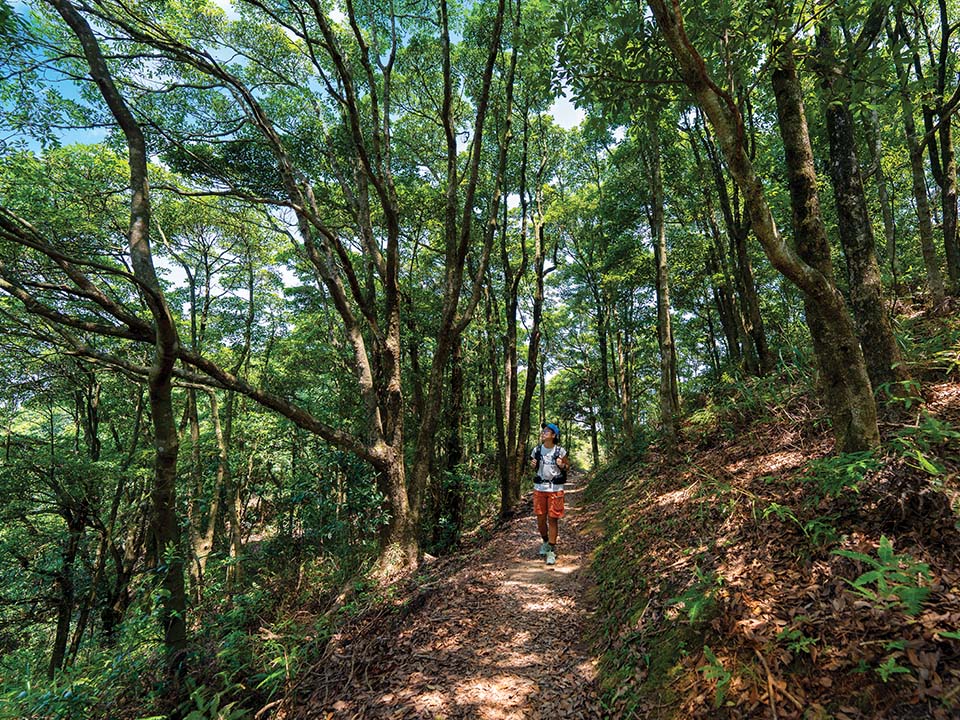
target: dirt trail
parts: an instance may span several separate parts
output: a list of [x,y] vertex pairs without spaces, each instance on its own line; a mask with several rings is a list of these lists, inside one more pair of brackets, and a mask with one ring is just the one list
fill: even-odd
[[530,508],[500,528],[489,541],[466,551],[453,570],[442,574],[418,606],[395,628],[366,627],[355,640],[347,637],[335,638],[330,659],[314,671],[309,699],[290,715],[307,718],[403,718],[511,720],[538,720],[542,718],[601,718],[595,685],[595,661],[584,638],[590,613],[589,602],[591,583],[588,567],[592,541],[586,529],[587,519],[578,506],[582,488],[574,476],[566,493],[567,515],[561,522],[557,564],[549,568],[537,553],[540,540]]

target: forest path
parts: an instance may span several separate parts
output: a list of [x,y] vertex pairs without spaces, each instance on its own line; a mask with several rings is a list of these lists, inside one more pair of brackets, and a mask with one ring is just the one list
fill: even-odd
[[528,500],[524,511],[497,529],[489,540],[469,548],[445,570],[439,568],[429,590],[398,625],[386,620],[379,629],[374,618],[355,637],[335,637],[328,660],[313,670],[313,679],[301,686],[300,702],[289,716],[307,718],[402,718],[512,720],[601,718],[595,680],[595,661],[585,637],[591,611],[590,555],[595,539],[591,537],[588,513],[581,509],[582,476],[572,476],[565,495],[567,513],[560,526],[557,565],[548,567],[537,553],[540,541]]

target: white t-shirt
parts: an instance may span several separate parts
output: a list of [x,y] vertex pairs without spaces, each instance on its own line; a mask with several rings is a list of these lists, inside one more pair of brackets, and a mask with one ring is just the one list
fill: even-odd
[[[541,445],[541,462],[538,471],[534,489],[543,492],[555,492],[564,490],[564,485],[552,483],[553,479],[560,473],[560,469],[557,465],[557,460],[567,456],[567,451],[558,445],[550,448]],[[536,460],[537,446],[531,451],[531,459]]]

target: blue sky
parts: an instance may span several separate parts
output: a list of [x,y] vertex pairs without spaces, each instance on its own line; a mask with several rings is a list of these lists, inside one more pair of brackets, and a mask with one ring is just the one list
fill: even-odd
[[[563,95],[555,100],[549,111],[553,116],[557,124],[565,129],[569,129],[578,125],[585,118],[585,112],[575,107],[566,90]],[[81,130],[63,130],[60,135],[60,140],[63,144],[82,143],[94,143],[102,141],[106,136],[106,131],[101,129],[83,129]],[[56,81],[57,89],[65,98],[78,98],[80,90],[72,80],[63,79]],[[228,17],[235,18],[238,14],[231,8],[231,0],[213,0],[213,2],[224,10]],[[30,11],[27,3],[22,0],[15,0],[12,4],[14,11],[19,14],[25,14]],[[27,139],[28,146],[34,150],[39,150],[39,144],[31,139]],[[54,79],[55,73],[51,73],[50,81]]]

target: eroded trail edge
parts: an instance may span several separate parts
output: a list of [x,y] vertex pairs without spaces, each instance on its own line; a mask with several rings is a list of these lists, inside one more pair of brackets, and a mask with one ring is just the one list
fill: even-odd
[[500,527],[487,542],[475,546],[436,571],[436,577],[399,621],[386,617],[366,619],[365,625],[333,638],[327,660],[316,667],[300,689],[298,708],[289,708],[286,717],[480,719],[600,718],[595,661],[585,636],[590,619],[591,580],[589,562],[593,544],[587,512],[581,508],[582,477],[572,477],[566,493],[567,513],[561,524],[557,565],[549,567],[537,553],[540,541],[528,501],[523,512]]

